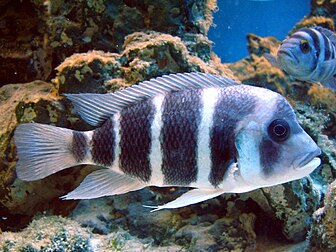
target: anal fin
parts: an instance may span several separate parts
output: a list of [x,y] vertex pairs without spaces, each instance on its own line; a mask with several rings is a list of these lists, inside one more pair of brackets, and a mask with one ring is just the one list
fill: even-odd
[[171,209],[178,208],[190,205],[204,201],[218,196],[224,193],[224,191],[220,189],[193,189],[181,195],[181,196],[174,200],[163,205],[159,206],[150,206],[144,205],[144,207],[153,208],[152,212],[165,209]]
[[93,172],[87,176],[77,188],[71,192],[66,195],[60,198],[68,200],[75,199],[91,199],[106,196],[116,195],[125,193],[141,189],[147,185],[137,180],[127,176],[119,174],[111,170],[107,169],[102,169]]

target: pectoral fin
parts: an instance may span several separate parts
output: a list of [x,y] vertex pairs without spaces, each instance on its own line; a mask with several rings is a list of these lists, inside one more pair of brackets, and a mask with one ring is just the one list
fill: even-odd
[[[336,59],[330,59],[332,60],[327,60],[322,63],[321,66],[321,71],[327,71],[331,69],[329,68],[335,69],[336,61]],[[336,74],[335,71],[334,69],[334,74]]]
[[280,69],[281,69],[281,67],[278,63],[276,57],[268,53],[265,53],[263,56],[268,60],[271,65]]
[[331,59],[333,60],[329,60],[322,63],[321,68],[321,72],[330,71],[330,67],[332,69],[334,69],[333,75],[328,79],[321,81],[321,83],[325,86],[330,88],[336,90],[336,59]]
[[186,206],[204,201],[218,196],[224,193],[224,191],[219,189],[193,189],[181,195],[181,196],[174,200],[163,205],[159,206],[145,206],[144,204],[144,207],[153,208],[152,212],[164,209],[171,209],[178,208]]
[[323,85],[329,88],[336,90],[336,77],[332,77],[332,78],[325,80],[322,82]]

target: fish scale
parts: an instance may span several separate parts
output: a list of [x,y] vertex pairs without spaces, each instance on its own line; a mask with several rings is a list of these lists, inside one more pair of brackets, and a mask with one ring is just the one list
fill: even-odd
[[63,197],[65,199],[88,199],[125,193],[149,186],[188,186],[194,188],[175,200],[161,206],[154,207],[154,211],[161,209],[182,207],[212,198],[226,192],[240,193],[297,179],[307,175],[319,165],[320,161],[317,156],[322,152],[297,122],[294,111],[282,96],[266,89],[238,84],[232,80],[214,75],[199,73],[185,73],[165,76],[154,79],[112,94],[78,94],[66,95],[72,102],[75,109],[83,119],[97,128],[92,131],[83,132],[35,123],[18,125],[14,135],[14,140],[17,147],[18,159],[16,167],[17,174],[20,179],[30,181],[41,179],[64,169],[82,164],[92,164],[106,167],[89,173],[76,189]]
[[164,176],[164,183],[169,184],[188,185],[192,182],[195,182],[197,177],[197,148],[198,126],[200,122],[200,110],[202,106],[201,101],[201,94],[200,90],[191,90],[183,93],[172,93],[165,96],[162,108],[162,127],[160,135],[162,158],[162,172]]
[[155,108],[150,100],[147,100],[121,111],[120,116],[120,148],[119,165],[121,170],[125,173],[139,178],[147,182],[150,180],[151,174],[151,168],[149,156],[150,155],[151,139],[151,126],[155,112]]
[[77,162],[79,163],[83,161],[87,153],[87,140],[85,136],[85,135],[80,132],[76,131],[73,131],[73,135],[72,150],[71,150]]
[[93,131],[93,133],[91,143],[91,151],[92,159],[93,163],[99,165],[108,166],[112,165],[115,158],[115,154],[114,150],[115,146],[115,136],[113,130],[113,123],[112,119],[108,119],[105,124],[101,127]]

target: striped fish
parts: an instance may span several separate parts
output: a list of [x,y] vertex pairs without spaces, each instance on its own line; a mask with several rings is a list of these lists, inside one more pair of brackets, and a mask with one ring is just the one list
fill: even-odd
[[315,27],[313,28],[304,28],[298,31],[282,42],[276,57],[269,54],[264,55],[267,60],[273,65],[283,70],[295,78],[299,80],[311,82],[319,82],[329,88],[336,89],[336,34],[329,30],[321,27]]
[[65,199],[87,199],[120,194],[150,186],[184,186],[194,188],[173,201],[153,209],[177,208],[203,201],[227,192],[240,193],[301,178],[313,171],[320,163],[318,156],[321,152],[315,143],[299,125],[292,108],[281,95],[266,89],[238,84],[232,80],[215,75],[199,73],[186,73],[169,75],[146,81],[115,93],[105,94],[70,94],[64,95],[72,101],[75,109],[86,122],[98,128],[83,132],[36,123],[22,124],[17,127],[14,136],[18,157],[16,168],[18,178],[28,181],[41,179],[66,168],[82,164],[91,164],[106,167],[88,175],[76,189],[63,197]]

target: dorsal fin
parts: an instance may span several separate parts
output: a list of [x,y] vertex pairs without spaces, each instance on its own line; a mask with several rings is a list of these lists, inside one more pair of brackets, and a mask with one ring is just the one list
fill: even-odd
[[105,121],[114,114],[123,108],[140,101],[153,97],[157,95],[185,89],[192,89],[212,87],[224,87],[239,84],[231,79],[211,74],[208,74],[195,72],[193,73],[184,73],[172,74],[152,79],[148,81],[144,81],[115,93],[101,94],[93,94],[89,93],[85,94],[63,94],[72,102],[77,113],[90,125],[97,126]]

